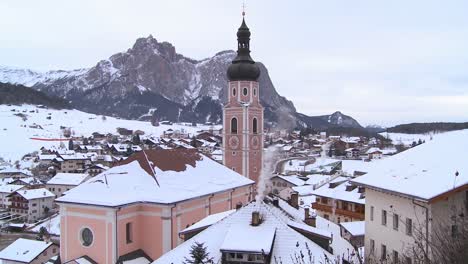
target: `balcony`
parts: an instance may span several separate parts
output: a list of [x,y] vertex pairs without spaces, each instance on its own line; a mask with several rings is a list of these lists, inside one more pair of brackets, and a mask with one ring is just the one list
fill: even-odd
[[[335,214],[337,215],[341,215],[353,218],[355,219],[364,220],[364,213],[355,212],[347,210],[339,209],[340,208],[335,208]],[[326,212],[332,214],[332,206],[326,205],[325,204],[313,203],[312,206],[312,208],[320,211]]]

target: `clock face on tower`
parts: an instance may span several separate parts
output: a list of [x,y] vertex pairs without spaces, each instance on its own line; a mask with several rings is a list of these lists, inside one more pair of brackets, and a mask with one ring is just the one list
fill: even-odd
[[233,149],[237,149],[239,146],[239,140],[237,136],[231,136],[229,139],[229,146]]
[[260,145],[260,141],[258,137],[259,136],[253,136],[251,140],[251,145],[253,149],[258,149]]

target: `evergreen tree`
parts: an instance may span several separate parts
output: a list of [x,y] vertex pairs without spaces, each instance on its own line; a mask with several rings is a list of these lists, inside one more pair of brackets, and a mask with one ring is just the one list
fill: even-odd
[[200,243],[196,242],[191,247],[190,254],[190,258],[185,257],[185,261],[182,263],[187,264],[205,264],[214,263],[212,258],[209,257],[209,252],[208,254],[207,249],[204,245],[204,243]]
[[38,237],[39,240],[44,240],[45,238],[49,236],[49,232],[47,230],[43,225],[39,230]]

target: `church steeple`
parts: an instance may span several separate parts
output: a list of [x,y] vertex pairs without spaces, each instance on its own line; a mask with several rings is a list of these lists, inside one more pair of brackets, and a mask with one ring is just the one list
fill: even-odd
[[240,80],[251,81],[257,81],[260,75],[260,70],[258,66],[255,62],[250,55],[250,39],[251,33],[248,27],[245,22],[245,17],[243,17],[242,23],[238,30],[237,35],[238,45],[237,56],[232,62],[227,71],[227,74],[230,81],[236,81]]
[[260,101],[260,88],[258,80],[260,73],[260,69],[258,65],[250,56],[250,39],[251,33],[243,17],[242,23],[237,32],[237,36],[238,46],[237,55],[227,70],[227,75],[229,79],[227,93],[227,101],[223,109],[223,161],[224,165],[252,180],[258,181],[263,165],[263,128],[264,110]]

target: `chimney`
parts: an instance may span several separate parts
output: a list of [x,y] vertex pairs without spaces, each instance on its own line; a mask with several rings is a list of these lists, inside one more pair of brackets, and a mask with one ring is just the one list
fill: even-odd
[[252,214],[252,219],[251,224],[252,226],[256,226],[260,225],[261,222],[260,215],[259,211],[253,211]]
[[298,196],[298,192],[292,192],[290,198],[290,205],[295,208],[297,209],[299,206],[299,201],[298,203],[299,198]]
[[308,225],[314,227],[316,227],[316,215],[314,214],[309,214],[309,208],[305,208],[304,211],[305,211],[305,215],[304,222]]
[[279,201],[277,197],[274,197],[272,201],[272,202],[275,207],[279,207]]

